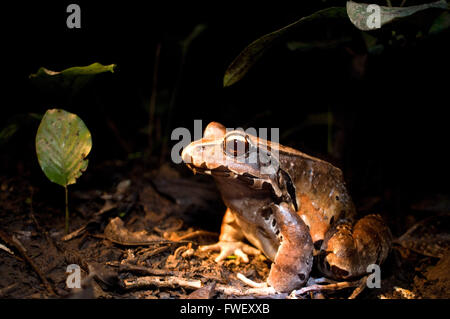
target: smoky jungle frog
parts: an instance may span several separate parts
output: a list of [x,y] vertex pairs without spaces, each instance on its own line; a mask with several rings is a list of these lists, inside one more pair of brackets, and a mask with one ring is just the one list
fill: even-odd
[[343,175],[340,169],[327,162],[282,145],[268,141],[246,133],[242,130],[227,131],[224,126],[216,122],[211,122],[205,129],[203,137],[184,148],[181,158],[194,173],[210,174],[214,179],[227,208],[223,219],[219,240],[216,244],[200,247],[202,250],[219,251],[216,263],[231,255],[236,255],[244,262],[248,262],[248,255],[258,254],[258,250],[244,243],[245,238],[273,262],[266,284],[277,292],[290,292],[307,284],[314,261],[324,277],[339,281],[347,281],[366,275],[368,266],[372,264],[380,265],[387,257],[390,249],[392,238],[390,231],[379,215],[372,214],[357,220],[354,205],[345,186]]

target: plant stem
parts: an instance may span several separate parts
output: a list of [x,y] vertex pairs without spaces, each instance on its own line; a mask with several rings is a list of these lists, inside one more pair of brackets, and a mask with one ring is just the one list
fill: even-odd
[[65,189],[65,233],[68,234],[69,232],[69,218],[68,201],[68,188],[66,184]]

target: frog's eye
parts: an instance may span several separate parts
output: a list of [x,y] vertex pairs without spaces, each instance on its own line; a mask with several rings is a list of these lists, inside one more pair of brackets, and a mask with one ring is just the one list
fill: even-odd
[[223,148],[224,146],[224,152],[230,156],[237,157],[239,157],[243,155],[248,154],[250,147],[249,143],[246,137],[239,135],[229,135],[224,141]]

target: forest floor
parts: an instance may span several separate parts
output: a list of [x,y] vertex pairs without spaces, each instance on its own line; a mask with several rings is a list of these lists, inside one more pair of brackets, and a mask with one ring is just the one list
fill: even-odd
[[[259,297],[246,292],[247,286],[235,276],[240,273],[257,282],[263,282],[267,278],[271,263],[263,255],[251,256],[248,264],[231,257],[219,265],[213,261],[218,253],[200,252],[198,246],[217,242],[224,207],[212,181],[206,177],[183,177],[180,172],[166,165],[157,170],[147,170],[144,165],[133,165],[131,169],[121,162],[110,162],[96,168],[90,168],[102,182],[93,182],[92,175],[80,180],[79,184],[69,187],[70,231],[68,237],[64,232],[64,191],[58,186],[37,185],[26,177],[0,178],[0,298],[218,298]],[[404,214],[404,220],[397,220],[408,233],[395,243],[388,259],[382,267],[382,283],[379,289],[365,289],[356,297],[365,299],[384,298],[392,299],[439,298],[450,298],[449,215],[445,209],[427,209],[425,200],[413,213]],[[82,289],[67,289],[67,265],[78,264],[81,270]],[[349,298],[354,288],[347,288],[343,290],[305,293],[301,298]],[[286,298],[274,295],[265,297]]]

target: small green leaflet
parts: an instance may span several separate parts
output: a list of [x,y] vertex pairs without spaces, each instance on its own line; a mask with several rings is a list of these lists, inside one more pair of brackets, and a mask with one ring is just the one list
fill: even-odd
[[20,114],[17,114],[8,119],[7,123],[4,127],[0,127],[0,147],[8,142],[21,128],[33,125],[38,121],[42,119],[42,115],[34,113],[24,113]]
[[31,74],[29,77],[32,82],[39,87],[50,89],[56,89],[60,88],[68,90],[69,89],[76,91],[80,90],[83,87],[94,77],[98,74],[109,72],[113,73],[116,66],[115,64],[105,65],[98,63],[94,63],[87,66],[81,66],[71,67],[59,72],[46,69],[45,67],[41,67],[35,74]]
[[450,15],[449,11],[444,11],[441,15],[436,18],[433,24],[430,28],[429,33],[432,34],[436,34],[450,28]]
[[50,109],[45,114],[39,126],[36,137],[36,150],[39,163],[43,171],[49,180],[64,187],[75,183],[77,178],[86,170],[88,163],[86,157],[89,153],[92,147],[92,141],[90,132],[82,120],[75,114],[70,113],[61,109]]

